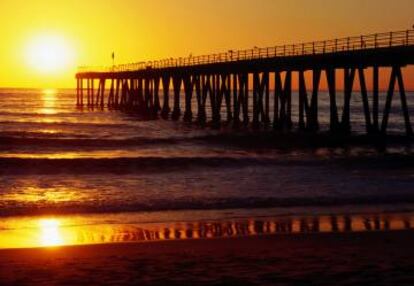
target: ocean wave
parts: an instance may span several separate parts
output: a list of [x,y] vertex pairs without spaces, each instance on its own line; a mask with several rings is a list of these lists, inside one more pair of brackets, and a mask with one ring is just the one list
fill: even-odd
[[49,131],[47,130],[43,132],[29,131],[4,131],[0,132],[0,142],[4,144],[4,143],[9,142],[16,142],[17,144],[21,141],[23,141],[29,138],[32,139],[38,139],[42,141],[47,141],[47,139],[86,139],[90,137],[86,135],[73,132],[63,132]]
[[348,206],[351,208],[357,206],[369,206],[392,205],[401,212],[412,211],[414,202],[414,195],[404,195],[362,196],[344,197],[323,197],[319,196],[311,197],[294,197],[286,198],[264,197],[253,197],[235,198],[231,197],[201,198],[199,199],[195,198],[165,199],[147,200],[120,203],[112,202],[67,202],[63,204],[49,203],[27,203],[18,205],[14,204],[7,205],[7,202],[0,202],[0,217],[15,216],[23,215],[28,216],[35,215],[86,214],[142,212],[177,211],[198,210],[216,210],[249,209],[284,208],[291,209],[296,208],[319,207],[317,208],[332,207],[341,207]]
[[29,109],[33,109],[36,111],[30,112],[25,112],[13,110],[11,111],[1,111],[0,113],[0,117],[4,116],[21,117],[51,117],[72,116],[79,115],[79,112],[74,112],[63,107],[59,108],[53,108],[54,113],[51,114],[38,111],[44,109],[44,108],[40,106],[38,107],[28,107]]
[[69,158],[55,159],[33,158],[0,158],[0,175],[19,174],[43,174],[47,175],[60,174],[96,174],[105,173],[118,174],[141,173],[152,173],[181,171],[198,168],[227,168],[231,167],[236,168],[262,166],[304,166],[308,167],[317,166],[333,166],[351,169],[390,170],[397,168],[410,170],[414,169],[414,159],[412,155],[399,155],[401,154],[378,156],[356,156],[337,158],[331,158],[323,157],[319,158],[300,156],[293,157],[283,156],[278,157],[254,156],[220,156],[220,154],[208,156],[180,157],[179,156],[157,157],[156,156],[103,158]]
[[[287,162],[271,159],[245,158],[219,157],[140,157],[136,158],[129,158],[95,159],[87,158],[65,159],[40,159],[0,158],[0,174],[69,174],[84,174],[107,173],[121,174],[136,173],[173,171],[186,170],[199,167],[238,167],[260,165],[287,164]],[[307,162],[302,160],[297,164],[314,164],[314,162]]]
[[[37,146],[72,147],[93,146],[102,148],[107,147],[114,147],[136,146],[148,144],[170,144],[186,142],[193,142],[202,144],[226,146],[237,146],[245,149],[272,148],[292,149],[303,148],[337,147],[368,146],[374,148],[384,149],[385,146],[399,145],[410,151],[414,142],[413,139],[406,136],[396,135],[390,135],[386,137],[363,135],[354,134],[350,136],[332,136],[328,133],[313,134],[291,133],[284,134],[271,132],[266,132],[258,133],[247,131],[241,131],[232,133],[224,131],[217,134],[181,133],[173,134],[172,132],[164,134],[157,134],[157,132],[143,132],[142,136],[137,136],[130,132],[119,132],[113,135],[111,132],[94,134],[89,131],[106,125],[101,124],[93,125],[85,124],[88,128],[80,132],[63,131],[51,132],[10,130],[12,131],[0,131],[0,148],[7,148],[22,145],[35,147]],[[118,125],[114,124],[109,126],[119,129],[125,127],[123,124]]]
[[69,127],[80,128],[84,127],[99,128],[105,129],[106,128],[116,128],[135,127],[129,124],[111,123],[107,123],[85,122],[75,122],[61,121],[47,122],[25,121],[17,121],[7,120],[5,121],[0,121],[0,124],[7,125],[17,125],[15,126],[24,125],[30,125],[31,128],[46,127]]
[[[0,149],[13,149],[19,146],[30,146],[31,148],[38,147],[49,147],[64,148],[70,147],[75,149],[78,147],[99,147],[99,149],[111,147],[123,147],[144,145],[163,144],[170,144],[177,143],[181,138],[159,138],[137,137],[122,139],[114,139],[92,138],[88,135],[83,134],[64,133],[60,132],[56,133],[26,132],[19,132],[18,134],[3,132],[0,135]],[[10,136],[1,136],[3,135],[12,135]]]

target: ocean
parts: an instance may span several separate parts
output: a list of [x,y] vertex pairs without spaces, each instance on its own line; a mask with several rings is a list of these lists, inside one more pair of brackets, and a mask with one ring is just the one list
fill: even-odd
[[[328,223],[334,215],[345,225],[347,216],[356,216],[357,220],[364,221],[364,214],[370,214],[373,222],[376,214],[395,214],[396,225],[407,226],[404,222],[412,220],[411,213],[414,209],[414,177],[413,150],[410,144],[392,144],[384,148],[365,144],[337,146],[304,146],[285,141],[282,147],[278,144],[279,137],[267,135],[270,131],[233,130],[225,126],[220,130],[167,120],[145,120],[135,115],[113,110],[76,109],[76,90],[0,89],[0,248],[38,246],[44,244],[77,244],[112,241],[105,235],[116,232],[120,241],[127,239],[122,234],[131,227],[155,230],[162,225],[163,235],[151,235],[155,238],[165,237],[166,226],[180,229],[185,233],[192,229],[201,229],[195,223],[232,222],[245,222],[254,227],[258,222],[290,216],[295,219],[320,217]],[[354,134],[362,134],[365,129],[360,96],[356,92],[352,100],[351,120]],[[398,100],[394,100],[389,132],[393,134],[404,134],[404,128]],[[74,230],[75,234],[49,240],[41,239],[41,230],[57,226]],[[320,120],[322,131],[327,129],[329,119],[327,93],[322,93],[320,99]],[[293,95],[293,120],[297,123],[297,93]],[[85,231],[94,232],[85,240]],[[410,113],[414,118],[414,106],[410,105]]]

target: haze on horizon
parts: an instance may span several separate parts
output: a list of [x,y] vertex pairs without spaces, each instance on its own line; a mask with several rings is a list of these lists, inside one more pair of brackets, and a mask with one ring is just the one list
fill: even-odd
[[[306,41],[321,40],[354,35],[408,29],[414,25],[414,0],[400,0],[392,2],[385,0],[343,0],[339,1],[319,0],[158,0],[4,0],[0,2],[2,41],[0,48],[0,87],[32,87],[36,88],[57,87],[73,87],[76,67],[82,65],[102,66],[112,64],[111,54],[114,50],[117,64],[174,57],[206,54],[238,49],[248,49],[254,46],[262,47]],[[407,88],[414,88],[414,83],[410,81]]]

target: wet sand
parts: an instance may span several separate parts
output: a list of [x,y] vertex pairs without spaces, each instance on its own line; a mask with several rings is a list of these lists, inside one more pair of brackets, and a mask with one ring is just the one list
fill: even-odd
[[140,243],[110,244],[53,248],[0,250],[0,285],[100,285],[233,285],[414,285],[414,231],[406,231],[395,231],[355,233],[326,233],[258,236],[235,238],[167,241]]

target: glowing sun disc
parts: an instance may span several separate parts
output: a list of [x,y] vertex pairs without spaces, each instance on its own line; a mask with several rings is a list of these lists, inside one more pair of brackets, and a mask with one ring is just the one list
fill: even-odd
[[27,63],[34,69],[40,72],[45,73],[51,73],[66,69],[71,61],[72,53],[69,45],[63,37],[50,35],[43,35],[32,38],[32,39],[27,46],[26,51]]
[[39,221],[39,225],[41,230],[41,244],[42,246],[49,247],[58,246],[63,244],[63,240],[62,236],[60,232],[60,223],[58,220],[54,219],[43,219]]

